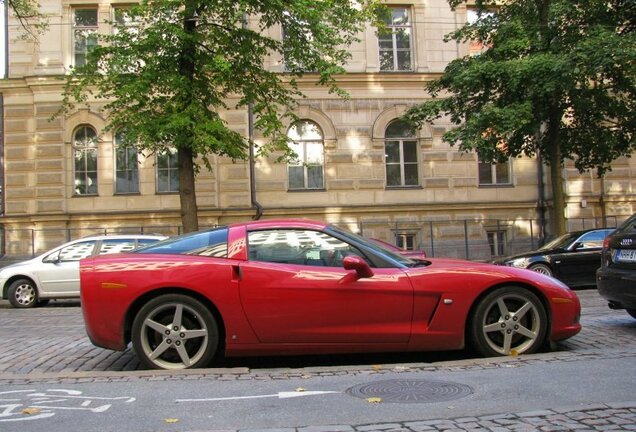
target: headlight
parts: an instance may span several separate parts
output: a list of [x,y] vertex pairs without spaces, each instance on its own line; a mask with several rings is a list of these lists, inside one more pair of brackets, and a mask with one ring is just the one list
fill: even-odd
[[519,258],[509,261],[508,260],[505,264],[508,266],[519,268],[527,268],[528,266],[528,259],[526,258]]

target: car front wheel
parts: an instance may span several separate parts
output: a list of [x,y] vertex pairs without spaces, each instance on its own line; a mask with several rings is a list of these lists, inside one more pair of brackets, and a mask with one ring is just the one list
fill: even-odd
[[548,265],[544,264],[536,264],[534,265],[529,267],[529,269],[538,273],[549,276],[553,276],[553,273],[551,269]]
[[513,286],[498,289],[488,294],[478,303],[471,316],[469,334],[474,349],[483,356],[514,355],[534,352],[540,348],[545,338],[548,326],[547,314],[543,305],[536,295],[524,288]]
[[155,298],[144,305],[134,319],[132,330],[132,341],[134,349],[140,359],[147,367],[159,369],[180,369],[201,367],[207,365],[215,355],[218,347],[219,334],[217,324],[211,312],[200,302],[188,296],[177,294],[168,294]]
[[34,283],[27,279],[20,279],[13,282],[8,289],[8,300],[13,307],[20,308],[29,308],[34,307],[37,303],[37,290]]

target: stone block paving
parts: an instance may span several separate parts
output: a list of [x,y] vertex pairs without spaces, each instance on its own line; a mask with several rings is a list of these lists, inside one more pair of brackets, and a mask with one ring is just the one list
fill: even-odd
[[[623,311],[611,311],[595,290],[578,291],[583,308],[582,333],[556,345],[551,351],[525,356],[476,359],[462,353],[339,357],[334,360],[309,358],[290,363],[286,360],[242,359],[227,361],[216,368],[175,372],[143,370],[132,350],[114,352],[94,347],[86,337],[79,302],[52,302],[47,307],[25,310],[10,308],[6,302],[0,302],[0,339],[4,348],[0,351],[0,384],[111,382],[146,380],[190,380],[205,379],[228,380],[284,380],[292,378],[309,378],[318,376],[363,375],[425,371],[449,371],[522,366],[539,362],[562,362],[587,360],[597,358],[616,358],[633,357],[636,365],[636,320]],[[314,426],[277,429],[248,429],[209,432],[372,432],[469,431],[473,432],[526,431],[636,431],[636,401],[617,404],[602,404],[489,416],[378,424]]]

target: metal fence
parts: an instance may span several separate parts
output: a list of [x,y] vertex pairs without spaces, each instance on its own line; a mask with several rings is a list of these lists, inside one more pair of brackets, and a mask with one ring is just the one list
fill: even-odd
[[[424,250],[429,257],[442,257],[461,258],[473,260],[489,260],[495,257],[514,254],[534,249],[542,244],[539,222],[534,219],[484,219],[482,220],[460,220],[444,221],[440,220],[378,221],[364,221],[358,225],[359,233],[367,237],[380,239],[406,248]],[[157,234],[169,236],[181,234],[182,230],[181,226],[131,226],[129,227],[94,227],[59,229],[14,229],[7,227],[0,227],[0,258],[12,260],[33,257],[66,242],[91,235],[126,234]],[[617,226],[617,217],[610,217],[604,222],[599,219],[572,219],[568,221],[568,230],[573,231],[592,228],[613,227]]]
[[181,226],[130,226],[132,227],[93,227],[58,229],[15,229],[4,227],[0,228],[1,257],[7,259],[14,259],[33,257],[69,241],[93,235],[138,234],[153,234],[169,236],[181,234]]
[[[517,254],[538,248],[550,238],[542,235],[541,226],[537,219],[484,219],[482,220],[434,220],[422,221],[416,220],[395,222],[379,221],[366,221],[360,224],[360,231],[366,237],[377,238],[408,249],[423,250],[430,257],[441,257],[458,258],[481,261],[486,261],[499,257]],[[574,231],[605,227],[617,227],[617,217],[610,217],[604,221],[600,219],[568,219],[568,231]]]

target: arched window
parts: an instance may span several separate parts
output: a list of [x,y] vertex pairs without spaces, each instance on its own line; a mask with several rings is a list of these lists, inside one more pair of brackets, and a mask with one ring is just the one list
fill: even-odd
[[402,187],[415,186],[419,185],[418,162],[418,148],[414,130],[406,123],[402,121],[395,121],[390,123],[385,132],[385,149],[386,181],[387,187]]
[[82,125],[76,129],[73,135],[74,173],[74,195],[95,195],[98,193],[97,154],[97,135],[95,129],[88,125]]
[[301,120],[290,127],[288,131],[288,136],[291,142],[290,147],[298,156],[298,160],[294,163],[290,163],[288,167],[289,185],[289,190],[318,189],[324,189],[324,150],[323,133],[319,126],[314,122],[307,120]]
[[114,136],[115,156],[115,194],[122,194],[139,193],[139,181],[138,158],[137,148],[130,142],[122,131],[118,131]]

